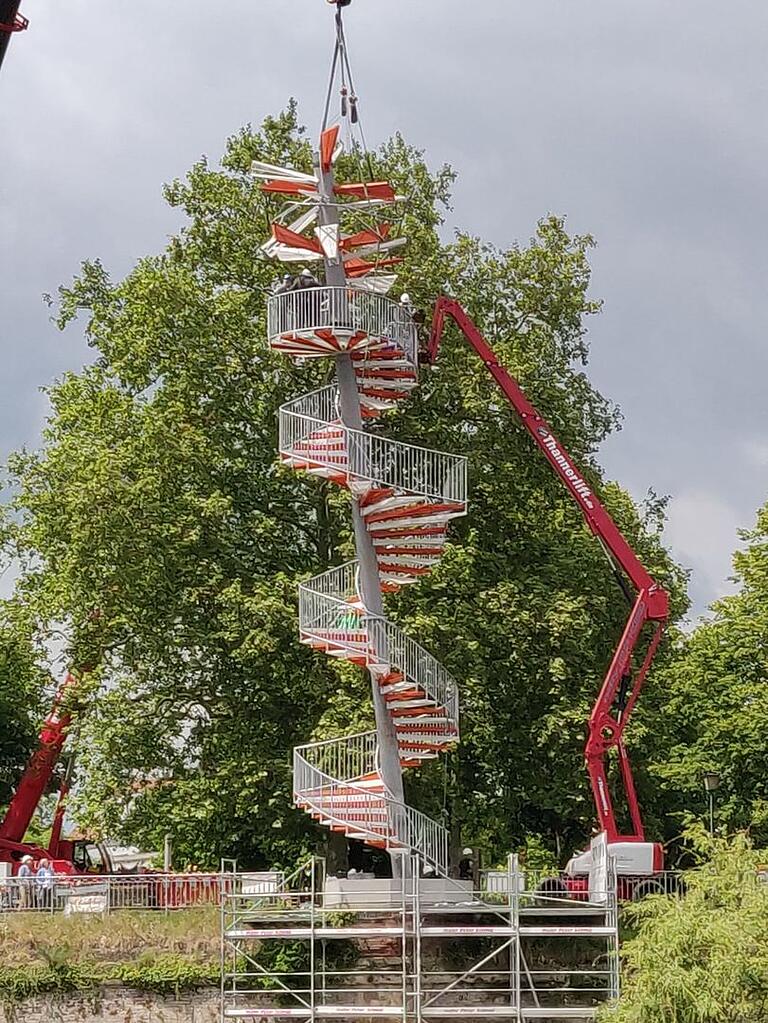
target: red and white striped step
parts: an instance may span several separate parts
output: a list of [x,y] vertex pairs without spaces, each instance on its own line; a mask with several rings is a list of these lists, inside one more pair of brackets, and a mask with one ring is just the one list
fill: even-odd
[[[445,707],[440,706],[419,685],[417,681],[407,679],[401,671],[378,670],[374,673],[394,721],[402,766],[415,766],[422,761],[435,758],[458,741],[458,730],[455,723],[451,721]],[[301,642],[344,660],[374,668],[370,662],[370,645],[366,631],[348,623],[349,616],[362,615],[359,605],[349,604],[348,608],[340,609],[339,616],[345,619],[344,627],[339,629],[315,629],[302,635]]]
[[[388,590],[415,582],[430,571],[441,557],[450,520],[465,513],[465,506],[457,502],[449,502],[405,491],[370,485],[360,498],[360,504],[367,528],[373,539],[382,582]],[[337,425],[329,425],[294,443],[289,451],[281,454],[283,462],[295,469],[322,476],[339,485],[353,487],[358,494],[366,484],[350,475],[345,430]]]
[[330,784],[317,789],[308,790],[296,800],[297,806],[304,809],[322,826],[381,848],[403,847],[392,841],[389,826],[389,814],[383,784],[376,773],[346,784]]

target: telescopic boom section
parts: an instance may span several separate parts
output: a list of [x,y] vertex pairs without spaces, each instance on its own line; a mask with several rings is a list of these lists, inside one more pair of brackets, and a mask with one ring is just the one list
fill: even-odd
[[40,734],[39,747],[31,757],[5,816],[0,825],[0,842],[21,843],[42,797],[46,790],[63,748],[71,721],[71,713],[63,707],[65,696],[73,691],[78,684],[78,680],[69,673],[59,689],[52,709],[45,721]]
[[[668,617],[668,594],[649,574],[547,423],[527,398],[516,379],[502,366],[474,323],[457,301],[443,296],[436,302],[428,350],[428,360],[431,364],[436,358],[447,316],[452,319],[478,354],[518,415],[523,425],[579,507],[589,528],[602,543],[612,562],[629,580],[637,592],[627,623],[590,716],[585,754],[599,821],[609,841],[644,841],[644,831],[630,766],[623,740],[623,734],[635,705]],[[606,771],[607,757],[613,748],[616,752],[631,823],[631,833],[619,834]],[[634,655],[647,622],[652,626],[645,653],[636,665]]]

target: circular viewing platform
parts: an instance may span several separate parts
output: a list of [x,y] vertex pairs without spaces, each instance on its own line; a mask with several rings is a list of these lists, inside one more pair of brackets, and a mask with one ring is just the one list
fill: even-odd
[[397,350],[397,354],[415,366],[417,362],[417,337],[411,309],[385,296],[353,287],[331,287],[322,285],[274,294],[269,297],[267,305],[267,331],[269,343],[273,349],[298,357],[320,357],[347,352],[363,352],[373,348]]

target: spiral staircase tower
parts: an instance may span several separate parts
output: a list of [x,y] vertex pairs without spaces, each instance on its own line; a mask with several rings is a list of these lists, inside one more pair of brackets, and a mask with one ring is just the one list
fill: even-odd
[[279,411],[279,449],[281,462],[295,470],[324,478],[350,492],[357,559],[320,574],[299,588],[300,641],[331,656],[362,666],[370,672],[376,730],[297,747],[294,752],[294,802],[323,826],[393,854],[414,855],[441,875],[448,873],[448,835],[444,827],[405,803],[401,772],[438,756],[460,739],[457,685],[435,658],[386,618],[381,595],[419,581],[440,559],[451,519],[467,513],[465,458],[397,442],[365,429],[367,424],[406,399],[417,384],[417,338],[411,309],[386,295],[396,278],[388,271],[398,260],[390,254],[406,241],[391,238],[387,222],[345,234],[345,222],[359,224],[398,199],[388,182],[336,184],[333,164],[340,150],[338,125],[322,132],[313,175],[259,163],[253,169],[263,180],[262,189],[286,198],[282,222],[272,224],[272,236],[263,247],[266,254],[283,262],[311,264],[318,277],[304,277],[310,286],[276,292],[268,300],[268,339],[271,347],[295,359],[334,359],[336,383],[289,401]]

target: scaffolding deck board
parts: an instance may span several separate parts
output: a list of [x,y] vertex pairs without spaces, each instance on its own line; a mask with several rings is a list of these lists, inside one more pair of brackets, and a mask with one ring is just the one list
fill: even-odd
[[591,1007],[553,1007],[543,1008],[538,1007],[534,1008],[523,1008],[521,1011],[521,1017],[523,1021],[527,1020],[546,1019],[560,1019],[593,1020],[598,1009]]
[[[524,937],[591,936],[607,936],[612,934],[612,927],[599,925],[558,925],[520,926],[506,925],[460,925],[424,926],[419,930],[424,937],[453,937],[514,936],[518,933]],[[229,929],[223,935],[228,941],[274,939],[307,939],[314,938],[335,939],[394,937],[403,935],[403,928],[395,926],[372,926],[368,927],[352,926],[319,926],[314,927],[248,928]],[[405,927],[405,934],[413,933],[413,927]]]
[[225,936],[229,941],[274,938],[311,938],[314,934],[314,938],[361,938],[398,936],[402,935],[402,928],[382,926],[372,927],[336,927],[316,926],[318,927],[284,928],[252,928],[232,929],[225,931]]
[[[314,1017],[366,1018],[372,1016],[402,1018],[404,1013],[403,1006],[362,1006],[358,1004],[350,1006],[314,1006]],[[272,1008],[250,1007],[224,1009],[225,1018],[237,1019],[276,1018],[308,1018],[313,1015],[313,1011],[310,1007],[288,1008]]]

